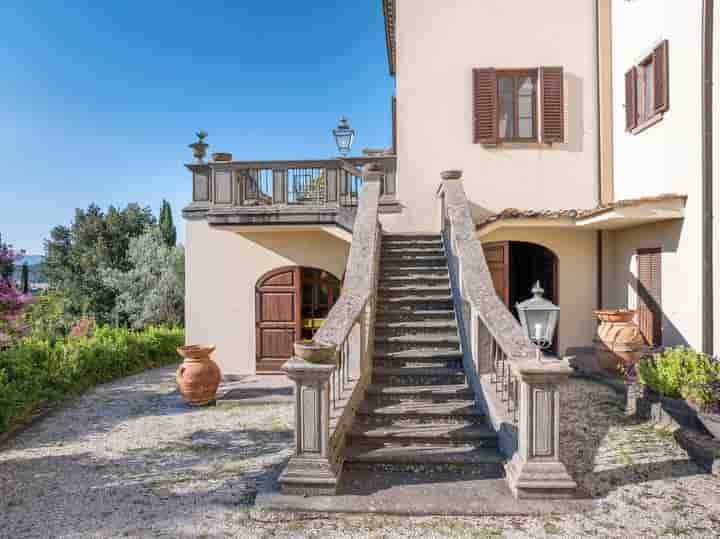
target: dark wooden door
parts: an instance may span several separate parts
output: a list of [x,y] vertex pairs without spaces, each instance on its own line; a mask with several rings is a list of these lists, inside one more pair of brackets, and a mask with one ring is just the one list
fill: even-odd
[[655,347],[662,345],[662,322],[661,293],[661,248],[650,248],[648,249],[638,249],[637,254],[637,289],[638,323],[641,333],[649,345]]
[[300,267],[284,267],[272,271],[264,275],[258,282],[256,289],[256,360],[258,372],[280,372],[280,366],[293,355],[293,343],[301,339],[300,295],[301,273]]
[[510,267],[509,264],[509,242],[496,242],[492,243],[483,244],[484,253],[496,292],[505,305],[509,307],[510,295],[509,272]]

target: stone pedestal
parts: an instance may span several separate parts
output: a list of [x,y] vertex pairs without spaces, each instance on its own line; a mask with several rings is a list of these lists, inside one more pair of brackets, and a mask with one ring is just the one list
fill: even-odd
[[[336,494],[340,471],[333,464],[329,449],[330,395],[330,381],[336,366],[334,362],[318,363],[295,357],[281,367],[295,384],[295,453],[279,479],[283,493],[305,495],[329,495]],[[317,357],[328,357],[328,350],[318,350]],[[303,354],[308,358],[308,353],[306,349]]]
[[565,361],[551,360],[527,360],[516,363],[515,368],[519,378],[519,398],[518,449],[506,469],[511,489],[517,498],[565,498],[574,496],[577,486],[559,458],[560,430],[560,406],[559,385],[566,381],[572,370]]

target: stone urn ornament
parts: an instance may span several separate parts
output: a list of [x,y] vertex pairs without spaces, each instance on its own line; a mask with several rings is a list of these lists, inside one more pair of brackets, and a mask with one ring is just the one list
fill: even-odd
[[197,344],[177,348],[178,354],[184,358],[183,364],[176,370],[176,380],[178,389],[186,402],[193,406],[202,406],[207,405],[215,401],[218,387],[221,380],[221,372],[219,367],[210,357],[216,347],[212,345]]
[[203,141],[209,135],[202,130],[195,133],[198,139],[197,141],[189,145],[192,150],[194,158],[195,158],[197,163],[202,164],[207,152],[208,144]]

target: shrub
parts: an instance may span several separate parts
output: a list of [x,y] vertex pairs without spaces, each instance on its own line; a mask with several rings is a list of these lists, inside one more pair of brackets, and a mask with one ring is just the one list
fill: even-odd
[[94,329],[91,336],[81,337],[51,338],[31,336],[22,340],[13,348],[0,352],[0,432],[5,431],[28,411],[42,402],[58,400],[70,395],[76,394],[94,385],[151,368],[178,361],[176,348],[184,343],[183,329],[163,327],[152,327],[139,331],[101,326]]
[[720,380],[720,362],[689,348],[680,347],[666,349],[663,353],[644,358],[638,363],[638,373],[640,382],[661,395],[673,398],[684,398],[701,406],[712,404],[717,397],[712,389],[716,381]]

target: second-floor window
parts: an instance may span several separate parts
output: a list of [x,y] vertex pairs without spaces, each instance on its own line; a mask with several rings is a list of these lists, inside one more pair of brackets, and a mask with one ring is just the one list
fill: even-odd
[[540,67],[520,70],[513,69],[477,68],[473,70],[473,143],[491,146],[503,143],[565,143],[564,75],[562,67]]
[[500,71],[497,76],[498,92],[498,138],[502,141],[535,141],[537,136],[537,69],[527,71]]
[[655,47],[652,52],[625,73],[625,100],[626,130],[634,134],[638,133],[662,119],[663,113],[669,110],[669,96],[668,41],[664,40]]

